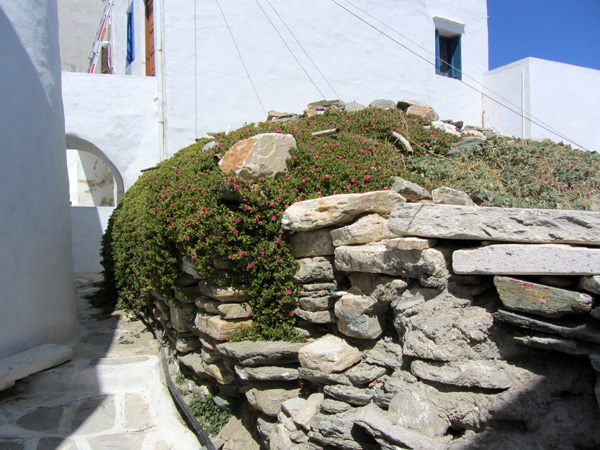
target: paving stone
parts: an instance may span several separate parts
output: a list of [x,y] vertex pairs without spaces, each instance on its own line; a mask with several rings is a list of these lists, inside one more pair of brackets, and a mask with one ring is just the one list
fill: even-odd
[[466,239],[504,241],[527,243],[570,243],[600,245],[600,213],[584,211],[507,208],[449,205],[403,203],[396,206],[392,212],[389,224],[390,230],[398,235],[418,236],[445,239]]
[[494,282],[501,300],[504,306],[509,309],[550,318],[560,318],[567,314],[584,314],[590,312],[592,308],[593,299],[590,295],[547,286],[507,277],[495,276]]
[[149,400],[138,394],[125,393],[124,398],[124,407],[123,405],[125,420],[125,426],[128,430],[135,431],[142,431],[153,426],[153,420],[150,411],[150,407]]
[[23,428],[50,434],[54,434],[59,432],[59,427],[64,411],[64,406],[57,406],[55,407],[41,407],[22,416],[17,420],[17,425]]
[[0,447],[4,450],[25,450],[25,443],[23,440],[9,439],[4,439],[0,438]]
[[92,449],[96,448],[106,450],[120,450],[124,449],[133,450],[142,450],[144,441],[146,437],[146,433],[121,433],[123,434],[102,435],[88,438],[88,441]]
[[115,397],[112,395],[105,395],[87,399],[78,406],[71,421],[70,428],[73,433],[81,434],[100,433],[112,429],[115,425],[116,410],[115,407]]
[[[39,440],[36,450],[76,450],[78,449],[75,443],[71,440],[55,437],[46,437]],[[11,447],[4,447],[0,440],[0,447],[4,450]]]
[[595,275],[600,273],[600,249],[594,249],[555,244],[500,244],[472,249],[455,251],[452,255],[452,267],[454,272],[458,274],[518,275]]

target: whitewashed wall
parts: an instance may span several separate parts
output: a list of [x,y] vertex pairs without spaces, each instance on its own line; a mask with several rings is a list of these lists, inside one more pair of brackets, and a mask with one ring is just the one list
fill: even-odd
[[155,165],[160,159],[158,141],[158,126],[156,88],[155,80],[150,77],[69,73],[63,72],[63,98],[65,109],[65,130],[67,135],[75,136],[90,142],[101,150],[116,167],[123,178],[125,189],[132,185],[141,174],[140,170]]
[[[600,97],[600,71],[536,58],[527,58],[485,73],[483,79],[487,93],[491,98],[483,99],[485,126],[497,129],[500,133],[524,138],[541,139],[548,138],[558,142],[565,141],[564,136],[573,141],[573,147],[600,151],[600,131],[596,125],[600,120],[600,111],[597,104]],[[514,105],[508,105],[519,112],[524,111],[526,117],[533,116],[534,121],[544,124],[545,129],[525,119],[503,107],[493,100],[499,100],[506,105],[508,100]],[[497,93],[506,100],[498,99]],[[558,135],[551,130],[559,131]]]
[[73,207],[71,211],[73,250],[73,264],[75,272],[102,272],[100,253],[101,237],[105,230],[110,216],[114,210],[114,207]]
[[0,172],[3,184],[3,194],[0,201],[0,293],[0,359],[7,356],[43,343],[66,343],[77,337],[78,325],[72,278],[71,235],[67,179],[58,38],[58,17],[56,0],[0,0],[0,38],[3,60],[11,64],[2,64],[2,82],[0,86],[0,135],[2,139],[2,150],[0,154]]
[[[331,85],[332,89],[311,63],[280,19],[265,1],[259,2],[319,89],[315,88],[255,2],[224,0],[220,4],[265,109],[302,113],[308,102],[324,98],[368,103],[377,98],[396,100],[407,97],[431,104],[443,118],[450,118],[481,126],[481,95],[457,80],[436,75],[434,66],[435,40],[434,16],[465,24],[462,39],[462,70],[477,81],[464,79],[471,84],[477,85],[488,66],[486,1],[480,0],[449,1],[445,0],[364,0],[357,3],[360,7],[416,43],[412,43],[361,12],[357,13],[424,58],[420,58],[368,26],[333,3],[316,0],[271,0],[272,4]],[[187,76],[196,71],[197,133],[237,127],[248,121],[265,120],[265,115],[257,99],[216,2],[196,2],[195,59],[190,57],[187,49],[190,34],[188,23],[194,15],[194,1],[189,0],[168,5],[169,13],[179,19],[165,22],[165,35],[169,36],[175,26],[187,35],[179,49],[166,46],[167,72],[171,78],[170,62]],[[178,95],[173,86],[167,95],[169,101]],[[179,89],[191,88],[190,81],[178,84]],[[191,114],[191,107],[186,107],[185,114]],[[168,114],[185,112],[177,109]]]

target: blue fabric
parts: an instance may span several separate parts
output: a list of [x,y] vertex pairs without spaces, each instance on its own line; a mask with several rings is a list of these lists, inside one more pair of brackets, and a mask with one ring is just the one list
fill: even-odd
[[134,26],[133,9],[133,2],[132,0],[129,11],[127,13],[127,45],[126,66],[128,66],[132,63],[135,58]]

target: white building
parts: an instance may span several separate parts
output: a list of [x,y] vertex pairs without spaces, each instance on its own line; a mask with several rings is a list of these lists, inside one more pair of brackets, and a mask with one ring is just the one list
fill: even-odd
[[[338,99],[366,104],[377,98],[396,100],[410,98],[432,105],[443,119],[463,120],[467,124],[492,127],[503,133],[529,138],[572,139],[585,149],[598,150],[598,133],[573,118],[574,113],[592,123],[600,118],[586,92],[598,92],[600,71],[531,59],[488,72],[487,0],[259,0],[253,1],[215,0],[106,0],[114,4],[100,60],[94,74],[81,73],[96,31],[89,24],[102,17],[103,0],[58,0],[62,31],[63,92],[68,149],[95,155],[81,158],[71,150],[69,159],[72,203],[93,208],[74,208],[73,225],[75,270],[85,271],[100,270],[97,251],[83,245],[103,227],[113,206],[123,191],[137,179],[141,170],[157,163],[211,131],[234,129],[246,122],[266,120],[268,110],[301,113],[309,102],[324,99]],[[585,95],[563,95],[558,103],[549,94],[566,77],[577,77],[577,83],[570,83],[570,88]],[[75,38],[70,25],[74,19],[80,24]],[[81,39],[83,24],[87,24],[89,40]],[[106,168],[114,174],[112,186]],[[558,138],[551,130],[560,130]]]
[[[72,276],[71,233],[68,193],[58,40],[58,19],[55,1],[31,0],[16,2],[12,0],[0,0],[0,40],[2,47],[2,63],[0,67],[0,133],[2,140],[0,155],[0,168],[3,187],[0,223],[0,360],[26,350],[45,344],[66,344],[76,338],[79,331]],[[8,367],[15,372],[20,371],[13,361]],[[3,367],[5,378],[7,367],[6,363]]]

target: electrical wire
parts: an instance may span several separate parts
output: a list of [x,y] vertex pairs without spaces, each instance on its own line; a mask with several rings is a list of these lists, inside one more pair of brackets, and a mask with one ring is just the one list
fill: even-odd
[[519,115],[524,118],[531,121],[533,119],[547,127],[555,134],[558,136],[568,140],[567,136],[562,136],[559,131],[529,113],[522,111],[520,106],[513,103],[501,95],[487,87],[482,83],[448,62],[442,60],[440,57],[396,30],[382,21],[372,15],[368,12],[353,3],[349,0],[344,1],[374,20],[400,36],[422,50],[435,58],[436,62],[443,62],[451,68],[461,73],[461,75],[471,80],[486,90],[520,111]]
[[[273,10],[283,24],[307,57],[314,67],[325,81],[336,97],[338,99],[342,99],[339,95],[335,90],[329,81],[321,71],[312,59],[308,53],[294,34],[290,28],[280,15],[273,5],[271,4],[270,0],[265,0]],[[322,97],[325,98],[325,96]]]
[[266,13],[265,11],[258,1],[259,0],[254,0],[259,7],[267,19],[282,41],[290,53],[304,72],[310,81],[319,93],[324,100],[326,98],[322,91],[320,90],[304,67],[292,51],[283,37],[279,31]]
[[219,2],[219,0],[215,0],[219,8],[223,18],[238,54],[255,94],[262,109],[265,116],[267,116],[267,113],[252,79],[243,58],[240,50],[234,37],[231,29]]
[[[483,96],[523,118],[535,125],[551,133],[552,133],[584,150],[589,150],[576,142],[529,114],[529,118],[518,110],[513,109],[500,101],[492,97],[476,87],[472,86],[460,78],[460,82],[479,93]],[[335,0],[330,0],[336,5],[355,17],[359,20],[402,47],[406,50],[435,67],[436,63],[429,60],[416,52],[359,16]],[[473,80],[478,84],[500,98],[506,101],[510,104],[518,108],[518,106],[513,104],[472,78],[467,76],[468,78]],[[376,20],[399,35],[408,40],[422,49],[429,53],[431,53],[382,22],[374,18]],[[354,5],[350,1],[346,0],[350,4],[371,17],[372,16]],[[438,56],[434,55],[436,58],[441,60]],[[467,75],[461,71],[465,76]]]

